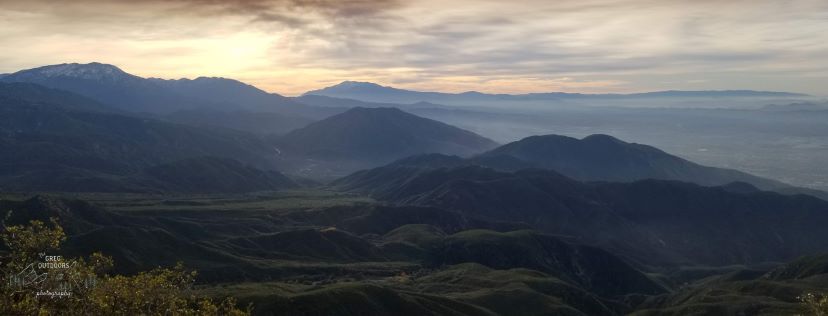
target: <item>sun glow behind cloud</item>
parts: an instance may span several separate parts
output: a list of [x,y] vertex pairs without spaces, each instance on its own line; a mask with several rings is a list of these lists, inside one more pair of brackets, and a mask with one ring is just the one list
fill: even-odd
[[828,81],[828,34],[828,3],[818,0],[764,1],[595,0],[573,1],[418,1],[234,0],[121,1],[85,0],[63,3],[41,0],[18,1],[0,0],[0,73],[52,63],[97,61],[115,64],[136,75],[169,78],[204,76],[223,76],[241,80],[273,92],[294,94],[347,80],[371,81],[406,88],[456,92],[471,90],[501,93],[561,91],[580,92],[623,92],[668,89],[741,89],[784,90],[820,94]]

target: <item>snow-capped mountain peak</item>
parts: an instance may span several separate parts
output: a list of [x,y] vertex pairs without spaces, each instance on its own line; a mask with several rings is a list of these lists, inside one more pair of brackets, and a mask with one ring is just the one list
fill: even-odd
[[86,64],[69,63],[45,66],[22,71],[9,75],[9,77],[16,77],[22,79],[37,77],[42,79],[49,78],[66,77],[90,80],[99,81],[119,81],[130,78],[134,78],[134,76],[127,73],[113,65],[94,62]]

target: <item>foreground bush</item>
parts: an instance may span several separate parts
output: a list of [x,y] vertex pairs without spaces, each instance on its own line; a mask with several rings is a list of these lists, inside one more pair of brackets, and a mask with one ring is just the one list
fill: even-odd
[[824,316],[828,316],[828,295],[813,293],[807,293],[798,298],[804,307],[806,314],[804,315]]
[[97,253],[87,258],[65,258],[55,255],[66,238],[64,231],[56,221],[52,220],[51,226],[39,221],[31,221],[29,225],[3,226],[0,236],[6,249],[0,260],[0,315],[243,315],[250,315],[250,306],[245,310],[237,308],[235,300],[230,298],[219,301],[195,297],[190,291],[197,273],[188,271],[180,264],[172,268],[159,268],[132,276],[112,275],[106,274],[113,266],[113,259]]

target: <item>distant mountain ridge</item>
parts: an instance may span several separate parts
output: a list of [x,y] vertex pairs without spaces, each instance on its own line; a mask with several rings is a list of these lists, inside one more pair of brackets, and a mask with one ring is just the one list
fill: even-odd
[[326,117],[335,112],[329,109],[313,107],[297,102],[290,98],[274,93],[270,93],[248,84],[232,79],[217,77],[199,77],[195,79],[168,79],[148,78],[147,80],[155,83],[175,93],[189,98],[196,99],[203,103],[201,107],[213,110],[232,111],[242,111],[278,113],[289,118],[308,119],[316,119]]
[[[289,187],[290,183],[277,173],[253,169],[274,170],[279,163],[277,152],[273,145],[251,134],[227,130],[204,129],[166,122],[146,117],[128,115],[84,97],[67,92],[26,83],[0,83],[0,179],[0,188],[5,190],[126,192],[171,190],[184,192],[215,191],[221,184],[214,181],[235,182],[239,188],[270,189],[281,186]],[[198,186],[195,180],[185,183],[149,177],[143,171],[163,165],[174,164],[167,170],[176,171],[181,181],[189,179],[212,179]],[[244,186],[238,175],[245,175],[250,178],[249,186]],[[258,182],[266,185],[255,187],[257,177],[266,180]],[[203,159],[206,155],[217,159]]]
[[70,63],[44,66],[20,71],[0,77],[0,81],[33,83],[78,94],[126,111],[166,114],[182,110],[201,108],[228,111],[255,111],[277,113],[290,117],[311,118],[321,118],[332,114],[330,110],[303,105],[281,95],[266,92],[247,84],[231,79],[211,77],[201,77],[194,79],[167,80],[154,78],[144,78],[130,74],[113,65],[94,62],[87,64]]
[[115,66],[96,62],[87,64],[69,63],[54,65],[43,66],[26,70],[22,70],[11,74],[7,74],[8,77],[12,77],[16,80],[27,81],[34,81],[52,78],[72,78],[99,81],[108,81],[112,82],[136,80],[141,78],[127,73]]
[[184,97],[162,88],[154,83],[143,78],[126,73],[116,66],[98,63],[82,64],[73,63],[45,66],[16,72],[2,78],[6,82],[27,82],[76,93],[96,100],[103,103],[113,105],[123,110],[138,112],[164,112],[182,108],[199,106],[197,102]]
[[333,97],[354,99],[372,102],[406,103],[427,102],[466,101],[519,101],[542,100],[577,99],[613,99],[624,98],[628,99],[645,98],[678,97],[690,98],[701,97],[710,98],[733,97],[803,97],[808,95],[795,93],[768,91],[738,90],[688,91],[673,90],[625,94],[591,94],[556,92],[544,93],[510,94],[490,94],[473,91],[458,93],[429,92],[400,89],[368,82],[345,81],[336,85],[316,90],[308,91],[303,95],[319,95]]
[[300,103],[316,106],[323,107],[341,108],[342,107],[348,108],[359,107],[373,108],[380,107],[393,107],[405,110],[433,109],[437,108],[441,109],[456,110],[456,107],[449,106],[427,102],[419,102],[407,104],[393,103],[384,103],[360,101],[361,100],[332,97],[321,95],[306,94],[292,99]]
[[541,168],[554,171],[571,178],[582,181],[630,182],[648,179],[670,180],[694,183],[705,186],[726,186],[734,191],[771,190],[790,195],[795,194],[804,194],[826,199],[828,194],[821,191],[796,187],[777,181],[756,176],[732,169],[703,166],[665,152],[651,146],[625,142],[608,135],[596,134],[580,139],[557,135],[532,136],[504,145],[483,153],[465,158],[455,156],[436,154],[421,155],[404,158],[382,167],[358,172],[349,177],[362,177],[388,169],[419,171],[466,166],[482,166],[502,171],[512,172],[524,169],[537,169]]
[[575,179],[587,181],[616,181],[626,182],[647,179],[675,180],[695,183],[708,186],[725,184],[737,181],[746,182],[765,190],[780,188],[789,186],[780,182],[755,176],[736,170],[703,166],[667,153],[651,146],[625,142],[609,135],[595,134],[579,139],[557,135],[532,136],[496,148],[477,157],[481,159],[490,159],[502,156],[509,156],[538,167],[554,170]]

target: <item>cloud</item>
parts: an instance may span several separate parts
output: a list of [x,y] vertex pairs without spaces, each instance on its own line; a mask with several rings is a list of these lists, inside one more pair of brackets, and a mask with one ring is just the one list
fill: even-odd
[[139,74],[165,77],[210,75],[240,78],[275,92],[295,94],[349,78],[448,91],[463,89],[499,92],[562,89],[568,91],[683,89],[682,82],[693,88],[743,88],[818,92],[826,83],[828,44],[828,2],[821,0],[757,1],[611,0],[512,1],[476,0],[437,1],[367,0],[336,1],[330,0],[163,0],[135,1],[78,0],[69,2],[0,0],[0,45],[7,49],[0,53],[0,73],[53,62],[108,60]]

